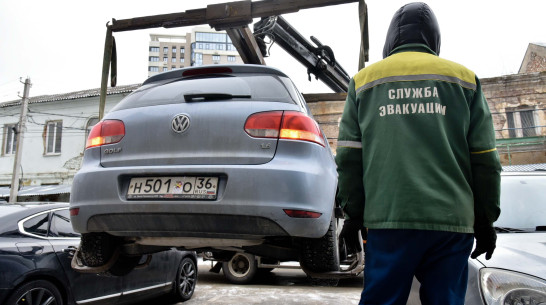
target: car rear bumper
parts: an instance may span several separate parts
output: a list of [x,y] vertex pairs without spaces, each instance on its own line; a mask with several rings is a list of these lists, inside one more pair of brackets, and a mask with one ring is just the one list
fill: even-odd
[[[78,216],[71,216],[73,228],[79,233],[96,232],[108,232],[114,235],[123,236],[196,237],[258,239],[270,236],[286,236],[316,238],[322,237],[327,231],[331,218],[334,204],[337,181],[337,175],[330,156],[323,153],[324,148],[308,143],[289,143],[288,149],[294,149],[289,158],[283,158],[281,153],[267,164],[257,165],[199,166],[200,165],[182,166],[126,167],[104,168],[97,164],[91,165],[87,162],[74,179],[71,197],[71,208],[79,208]],[[204,175],[220,177],[218,188],[218,196],[216,200],[127,200],[126,195],[130,177],[152,176],[178,176]],[[302,210],[323,213],[319,218],[292,218],[285,213],[283,209]]]

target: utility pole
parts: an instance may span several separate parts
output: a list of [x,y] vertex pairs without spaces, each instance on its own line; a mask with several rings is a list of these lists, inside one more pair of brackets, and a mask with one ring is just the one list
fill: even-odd
[[20,166],[21,162],[23,143],[23,136],[27,119],[28,101],[29,90],[31,86],[30,78],[27,77],[24,83],[24,91],[21,104],[22,106],[18,127],[16,133],[17,138],[16,147],[16,152],[14,162],[12,180],[10,192],[9,203],[15,203],[17,200],[19,185]]

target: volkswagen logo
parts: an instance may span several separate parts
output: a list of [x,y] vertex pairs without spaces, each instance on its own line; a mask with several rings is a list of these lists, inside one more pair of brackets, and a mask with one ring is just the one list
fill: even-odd
[[187,115],[183,114],[179,114],[174,117],[172,121],[171,126],[172,130],[177,133],[182,133],[186,131],[190,126],[190,119]]

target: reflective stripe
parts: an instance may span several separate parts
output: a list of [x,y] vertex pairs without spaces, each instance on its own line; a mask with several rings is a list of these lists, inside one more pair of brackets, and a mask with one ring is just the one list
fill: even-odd
[[490,152],[498,150],[495,148],[491,149],[482,151],[475,152],[471,152],[471,154],[481,154]]
[[463,87],[471,89],[476,91],[476,84],[466,82],[456,77],[443,75],[431,74],[424,74],[420,75],[406,75],[392,76],[379,79],[368,83],[355,90],[357,94],[362,91],[378,85],[391,82],[404,81],[431,80],[437,80],[455,83]]
[[355,148],[361,149],[362,147],[362,143],[357,141],[338,141],[337,143],[337,147]]

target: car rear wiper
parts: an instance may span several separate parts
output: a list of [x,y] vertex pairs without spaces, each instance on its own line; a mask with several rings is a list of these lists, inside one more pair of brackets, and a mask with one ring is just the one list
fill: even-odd
[[224,93],[197,93],[195,94],[186,94],[185,93],[184,98],[186,102],[203,101],[225,100],[230,99],[247,99],[251,98],[251,95],[235,95]]
[[498,227],[496,226],[494,227],[497,232],[510,233],[524,232],[528,232],[528,231],[520,229],[507,227]]

